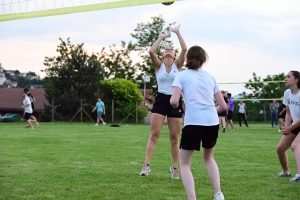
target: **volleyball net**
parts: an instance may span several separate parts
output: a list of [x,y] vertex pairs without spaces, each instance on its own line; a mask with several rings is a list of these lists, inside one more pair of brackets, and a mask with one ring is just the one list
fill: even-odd
[[[262,81],[260,82],[221,82],[217,84],[219,84],[221,88],[225,88],[223,90],[231,93],[230,90],[231,87],[229,86],[234,86],[244,84],[262,84],[266,85],[271,84],[280,84],[285,82],[283,81]],[[234,101],[239,101],[241,100],[246,101],[259,102],[263,101],[282,100],[281,97],[267,98],[247,98],[248,95],[246,93],[243,97],[243,94],[239,94],[241,95],[234,95],[239,97],[238,98],[234,98],[233,97]],[[225,89],[228,88],[229,90]],[[223,86],[226,85],[228,86]],[[283,94],[282,95],[283,97]]]
[[0,0],[0,22],[5,21],[33,18],[51,16],[69,14],[75,13],[92,11],[109,9],[126,7],[153,4],[169,2],[173,2],[177,0]]

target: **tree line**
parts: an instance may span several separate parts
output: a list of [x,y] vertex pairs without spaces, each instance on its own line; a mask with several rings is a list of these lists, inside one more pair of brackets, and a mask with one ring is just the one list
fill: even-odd
[[[133,41],[126,42],[122,40],[119,48],[114,44],[107,49],[103,48],[98,52],[93,53],[89,55],[84,48],[84,43],[80,44],[72,44],[70,37],[66,41],[60,38],[60,43],[57,47],[58,56],[52,57],[45,57],[44,63],[46,76],[43,80],[46,97],[50,103],[54,98],[56,119],[63,120],[70,119],[78,109],[80,105],[80,100],[89,109],[95,104],[98,96],[101,96],[109,111],[111,103],[111,99],[115,99],[115,112],[116,120],[121,120],[134,109],[137,102],[141,105],[144,99],[138,89],[143,87],[144,82],[143,78],[145,74],[151,76],[150,83],[147,83],[147,88],[156,91],[157,89],[155,70],[148,53],[149,47],[155,42],[159,31],[170,34],[170,30],[177,22],[167,23],[162,16],[156,16],[151,18],[150,22],[142,23],[138,23],[131,36]],[[259,83],[257,82],[282,80],[285,78],[283,73],[262,78],[253,73],[253,77],[244,87],[252,92],[250,94],[242,93],[245,98],[251,98],[255,99],[281,97],[285,89],[284,83]],[[262,106],[266,106],[266,102],[254,101],[247,105],[248,111],[252,109],[254,113],[261,113]],[[172,41],[168,37],[162,43],[157,51],[157,55],[161,58],[162,50],[165,46],[173,46]],[[45,121],[50,119],[51,106],[45,106],[45,110],[43,115]],[[139,109],[139,120],[141,121],[147,114],[147,109],[142,106]],[[132,61],[131,54],[133,52],[138,54],[142,60],[136,63]],[[262,121],[259,114],[252,121]],[[128,120],[132,120],[135,116],[131,115]]]

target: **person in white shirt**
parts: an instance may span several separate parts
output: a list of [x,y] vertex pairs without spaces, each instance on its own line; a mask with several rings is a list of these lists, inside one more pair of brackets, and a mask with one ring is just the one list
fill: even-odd
[[170,29],[175,33],[179,40],[181,47],[181,52],[176,60],[176,53],[172,47],[166,47],[163,53],[162,60],[158,58],[156,51],[159,45],[170,34],[159,33],[159,38],[154,42],[149,51],[150,57],[156,70],[156,78],[158,86],[158,90],[152,110],[151,119],[151,126],[150,135],[147,146],[146,151],[146,156],[144,164],[142,169],[140,173],[141,176],[146,176],[150,171],[150,162],[154,153],[160,133],[166,117],[167,115],[167,120],[169,131],[173,164],[170,168],[171,174],[172,179],[179,179],[179,171],[178,167],[179,157],[179,138],[181,127],[182,121],[182,117],[184,112],[181,100],[179,106],[175,110],[170,104],[170,99],[173,90],[172,85],[173,81],[175,77],[181,69],[184,63],[187,47],[181,35],[179,30],[180,26],[178,26]]
[[22,94],[24,98],[23,102],[23,106],[22,107],[24,110],[24,120],[26,120],[26,123],[27,121],[29,127],[32,129],[34,129],[34,128],[31,122],[30,117],[31,116],[33,111],[31,105],[31,101],[27,95],[28,93],[24,91]]
[[246,126],[247,128],[248,126],[248,125],[246,117],[246,104],[242,102],[244,101],[242,100],[240,100],[240,103],[238,105],[238,118],[240,127],[242,126],[241,121],[242,118],[244,122]]
[[[288,161],[287,149],[291,148],[294,154],[295,159],[297,168],[297,173],[294,177],[290,179],[290,182],[300,182],[300,75],[299,71],[290,71],[286,76],[285,81],[285,85],[290,88],[284,92],[284,98],[282,103],[286,105],[285,126],[282,131],[283,135],[276,148],[279,160],[283,171],[278,174],[278,177],[291,177],[291,174],[289,170]],[[291,121],[294,123],[291,126]]]
[[[209,176],[213,185],[215,194],[214,195],[214,200],[223,200],[225,199],[220,187],[220,179],[219,170],[214,158],[214,148],[216,144],[218,136],[219,124],[218,114],[226,110],[226,104],[218,86],[217,82],[213,76],[201,68],[204,62],[205,63],[207,59],[207,54],[200,46],[192,46],[187,53],[187,62],[186,67],[188,68],[177,75],[173,83],[173,94],[170,100],[170,104],[174,107],[178,107],[180,95],[182,93],[185,103],[186,110],[184,120],[184,127],[182,131],[180,146],[180,168],[182,180],[189,200],[196,200],[195,188],[193,176],[191,172],[190,167],[195,150],[200,152],[200,145],[202,141],[203,159],[207,168]],[[215,107],[214,98],[217,102],[218,107]]]

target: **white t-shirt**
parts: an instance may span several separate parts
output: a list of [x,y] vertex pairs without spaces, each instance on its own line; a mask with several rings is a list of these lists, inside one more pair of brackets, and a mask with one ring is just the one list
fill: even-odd
[[246,107],[245,103],[240,104],[239,102],[238,107],[238,112],[241,113],[245,113],[245,109]]
[[298,94],[293,95],[290,89],[288,89],[284,92],[284,96],[283,103],[284,104],[289,107],[289,108],[293,122],[295,122],[299,120],[300,118],[300,92],[299,90]]
[[30,99],[27,95],[23,101],[23,105],[29,104],[29,106],[24,107],[24,111],[27,113],[32,113],[32,108]]
[[171,73],[167,73],[166,68],[164,63],[163,63],[160,68],[156,73],[156,77],[158,86],[158,92],[161,93],[168,95],[172,95],[173,91],[173,89],[172,84],[176,76],[179,72],[179,71],[175,63],[172,64],[172,68],[170,72]]
[[188,69],[178,73],[172,85],[181,88],[186,108],[184,120],[184,126],[189,125],[197,125],[210,126],[219,124],[219,120],[214,101],[214,94],[220,91],[219,87],[214,77],[203,69],[194,70]]

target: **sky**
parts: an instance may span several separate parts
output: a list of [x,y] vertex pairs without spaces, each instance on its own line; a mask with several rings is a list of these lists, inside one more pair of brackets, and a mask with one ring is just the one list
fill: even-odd
[[[57,56],[56,47],[60,43],[59,38],[65,40],[69,37],[73,44],[84,43],[84,47],[89,53],[98,52],[104,47],[114,44],[118,46],[122,40],[128,42],[134,40],[130,35],[134,30],[138,23],[146,23],[151,21],[151,17],[160,15],[169,23],[176,22],[180,27],[180,31],[188,47],[198,45],[205,49],[209,56],[209,61],[202,67],[214,76],[222,89],[230,92],[234,95],[247,91],[242,84],[226,84],[248,82],[254,72],[263,79],[267,76],[282,73],[287,73],[291,70],[300,70],[300,0],[294,0],[225,0],[181,0],[169,6],[158,4],[95,11],[47,17],[0,22],[0,62],[5,70],[18,70],[22,72],[34,71],[42,77],[46,75],[39,70],[45,69],[43,62],[45,57]],[[180,48],[176,35],[172,34],[171,38],[176,47]],[[60,2],[67,4],[68,0],[60,0]],[[4,5],[0,10],[0,14],[3,14]],[[138,63],[138,57],[134,58]],[[6,5],[6,13],[8,8]]]

